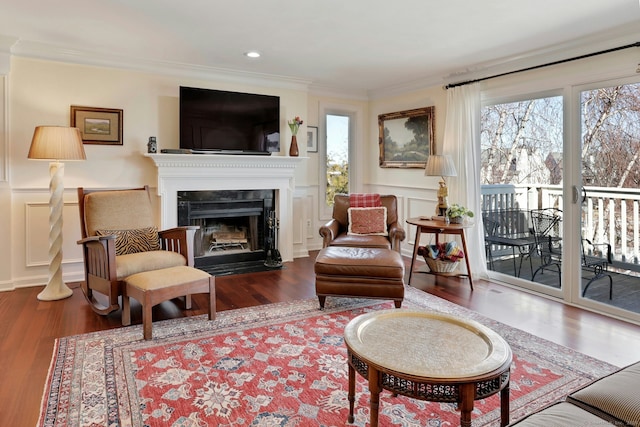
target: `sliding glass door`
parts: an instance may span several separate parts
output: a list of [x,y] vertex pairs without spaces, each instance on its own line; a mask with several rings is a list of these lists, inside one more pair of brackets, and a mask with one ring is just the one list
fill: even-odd
[[636,77],[560,87],[554,90],[509,98],[503,86],[487,92],[481,116],[481,190],[487,268],[492,279],[552,296],[570,303],[640,323],[640,77]]
[[559,296],[562,288],[561,272],[564,245],[562,241],[563,221],[562,185],[563,173],[563,97],[559,95],[536,98],[530,98],[483,106],[481,134],[482,164],[481,170],[483,219],[485,230],[485,243],[488,265],[492,277],[541,292]]
[[579,90],[580,104],[581,144],[580,148],[581,168],[581,184],[576,192],[579,196],[581,224],[581,284],[579,297],[585,305],[605,304],[613,310],[625,310],[640,314],[640,253],[639,249],[640,157],[640,82],[616,82],[616,84],[603,84]]

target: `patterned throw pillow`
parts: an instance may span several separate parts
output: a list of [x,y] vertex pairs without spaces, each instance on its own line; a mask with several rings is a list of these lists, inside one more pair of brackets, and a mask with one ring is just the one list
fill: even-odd
[[382,206],[380,194],[374,193],[352,193],[349,195],[350,203],[350,207],[358,208],[367,207],[378,207]]
[[387,212],[386,207],[366,207],[362,208],[349,208],[348,211],[349,224],[348,231],[348,235],[378,235],[387,236]]
[[97,230],[96,235],[100,236],[113,235],[117,236],[115,241],[116,251],[116,255],[122,255],[157,250],[161,250],[157,227],[147,227],[147,228],[124,230]]

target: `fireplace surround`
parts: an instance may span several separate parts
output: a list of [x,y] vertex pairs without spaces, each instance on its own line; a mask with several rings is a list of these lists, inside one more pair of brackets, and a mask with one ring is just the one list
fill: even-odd
[[178,225],[178,192],[184,191],[247,190],[272,190],[274,194],[273,208],[280,222],[278,238],[278,248],[283,262],[293,261],[293,198],[295,187],[295,169],[307,158],[301,157],[198,154],[156,154],[144,153],[143,155],[151,159],[157,168],[158,187],[157,191],[160,198],[161,216],[160,220],[162,228],[170,228]]
[[206,191],[178,191],[178,225],[196,225],[200,227],[195,235],[194,250],[195,266],[211,273],[243,271],[247,269],[253,269],[257,266],[263,267],[267,257],[268,237],[268,220],[274,209],[275,190],[208,190]]

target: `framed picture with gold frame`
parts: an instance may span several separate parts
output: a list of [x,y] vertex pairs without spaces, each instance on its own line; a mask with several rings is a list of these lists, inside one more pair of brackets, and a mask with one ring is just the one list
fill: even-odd
[[379,133],[379,166],[385,168],[425,168],[428,157],[434,152],[434,113],[435,107],[431,106],[410,110],[378,115]]
[[123,145],[123,109],[117,109],[103,108],[80,106],[72,106],[70,110],[70,126],[79,128],[81,133],[84,144],[117,145]]

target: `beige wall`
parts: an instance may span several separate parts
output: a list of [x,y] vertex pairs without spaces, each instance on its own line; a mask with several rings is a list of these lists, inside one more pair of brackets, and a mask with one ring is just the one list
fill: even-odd
[[431,187],[434,183],[437,187],[437,179],[424,176],[424,169],[417,169],[379,168],[379,138],[378,115],[430,106],[435,106],[435,153],[441,152],[442,146],[446,105],[446,91],[441,87],[431,87],[405,95],[384,99],[371,101],[369,108],[369,132],[371,136],[368,147],[365,151],[367,155],[367,163],[375,166],[366,169],[365,180],[369,185],[407,188],[412,187],[422,188]]
[[[48,187],[47,167],[26,159],[34,127],[38,125],[69,125],[69,105],[77,105],[123,109],[124,140],[122,146],[85,145],[87,161],[66,165],[65,187],[90,186],[112,186],[116,187],[155,182],[155,169],[151,161],[141,158],[140,153],[145,153],[148,136],[156,136],[159,148],[177,148],[179,144],[178,136],[179,104],[178,92],[181,85],[277,95],[281,98],[281,128],[283,136],[281,146],[282,154],[287,151],[290,134],[285,118],[302,114],[307,108],[306,92],[299,90],[289,90],[170,77],[162,75],[17,58],[13,58],[9,77],[10,145],[10,175],[12,188]],[[305,174],[301,173],[296,178],[301,184],[305,184]]]
[[[146,184],[156,186],[155,166],[143,156],[149,136],[157,136],[160,148],[178,148],[178,89],[181,85],[277,95],[281,97],[281,155],[288,154],[290,132],[285,121],[299,114],[307,125],[320,126],[320,105],[337,106],[362,113],[358,129],[356,157],[361,174],[358,190],[398,195],[401,219],[433,212],[435,208],[437,178],[425,177],[422,169],[379,168],[378,130],[377,117],[381,114],[428,106],[435,106],[435,152],[441,152],[446,108],[446,91],[440,86],[418,89],[399,95],[367,100],[358,100],[312,94],[299,82],[242,81],[225,78],[191,78],[23,58],[0,53],[0,206],[0,233],[5,243],[0,250],[0,291],[22,286],[40,285],[46,283],[48,260],[48,166],[46,162],[34,161],[26,159],[34,127],[38,125],[68,125],[70,104],[124,109],[124,146],[86,146],[87,162],[67,162],[65,170],[64,280],[79,280],[82,276],[81,254],[75,242],[79,236],[75,187],[125,187]],[[587,84],[612,78],[632,77],[637,67],[637,57],[633,49],[618,53],[489,81],[483,84],[483,97],[494,99],[505,99],[519,93],[535,93],[541,91],[568,90],[572,84]],[[317,230],[324,219],[319,214],[319,153],[309,153],[308,158],[297,171],[294,204],[294,249],[296,256],[304,256],[321,245]],[[403,253],[409,253],[413,234],[403,246]],[[300,141],[301,156],[307,156],[305,143]]]
[[[0,184],[0,201],[5,207],[0,215],[2,229],[10,256],[0,256],[0,290],[46,283],[48,267],[48,162],[29,160],[27,155],[34,128],[39,125],[69,125],[70,105],[123,109],[123,146],[85,145],[87,160],[83,162],[65,162],[63,272],[65,281],[82,279],[81,253],[76,242],[80,237],[76,187],[125,187],[145,185],[156,186],[156,170],[152,160],[143,157],[149,136],[157,136],[159,148],[178,148],[179,85],[278,95],[281,101],[281,155],[288,153],[291,134],[285,120],[306,113],[308,104],[306,88],[280,88],[260,83],[243,83],[186,78],[124,70],[11,57],[6,96],[0,98],[6,101],[8,114],[7,141],[2,147],[7,149],[8,182]],[[310,186],[308,168],[304,163],[296,172],[296,185]],[[306,254],[306,237],[300,234],[298,255]],[[306,156],[306,145],[301,148],[301,156]],[[304,224],[306,217],[299,216],[300,224]]]
[[[379,168],[379,138],[378,115],[424,107],[435,106],[435,153],[441,153],[443,140],[446,105],[446,90],[439,86],[419,90],[399,96],[373,100],[369,104],[369,132],[371,136],[368,147],[364,151],[367,155],[366,163],[372,166],[365,169],[365,175],[364,180],[368,191],[386,194],[394,194],[398,197],[399,217],[401,221],[417,216],[434,213],[437,201],[436,190],[438,186],[438,178],[424,176],[424,169],[420,168],[401,169],[397,168]],[[402,251],[404,255],[411,256],[413,248],[411,244],[415,239],[415,230],[405,226],[407,233],[407,239],[402,245]]]
[[[181,85],[277,95],[281,97],[281,155],[287,155],[291,135],[285,121],[299,114],[305,121],[305,125],[321,127],[320,105],[356,111],[360,113],[357,135],[357,162],[361,174],[357,180],[363,192],[369,190],[397,194],[401,202],[401,215],[415,204],[421,209],[435,201],[433,191],[435,180],[424,177],[421,169],[381,169],[378,165],[378,114],[432,105],[436,106],[436,146],[441,145],[446,95],[441,87],[426,89],[405,95],[370,101],[309,94],[306,88],[294,85],[284,88],[258,81],[246,83],[186,78],[111,68],[72,64],[17,57],[12,57],[7,82],[7,93],[1,98],[6,100],[8,118],[5,144],[8,181],[0,190],[0,202],[11,208],[1,211],[7,218],[1,223],[12,241],[7,256],[0,257],[0,290],[46,284],[48,261],[48,189],[49,179],[47,162],[28,160],[27,155],[34,127],[40,125],[69,125],[69,105],[77,105],[123,109],[123,146],[85,145],[87,160],[83,162],[66,162],[65,167],[65,189],[63,263],[64,280],[70,281],[81,280],[83,272],[80,248],[76,243],[80,236],[75,187],[127,187],[147,184],[156,187],[156,171],[153,162],[143,156],[149,136],[157,136],[159,148],[178,148],[178,89]],[[295,256],[306,256],[309,250],[317,249],[322,245],[317,230],[324,221],[320,214],[319,153],[306,153],[306,140],[300,141],[301,157],[309,157],[296,172],[296,186],[294,200],[295,223],[288,226],[293,227]]]

